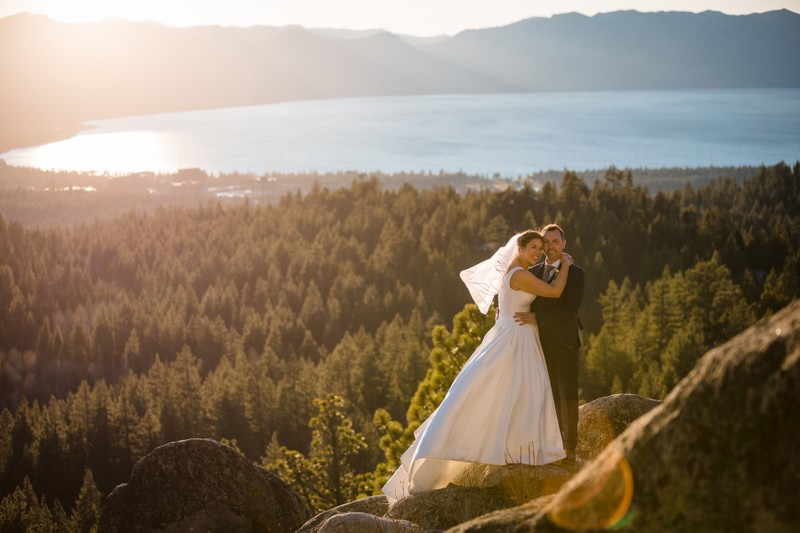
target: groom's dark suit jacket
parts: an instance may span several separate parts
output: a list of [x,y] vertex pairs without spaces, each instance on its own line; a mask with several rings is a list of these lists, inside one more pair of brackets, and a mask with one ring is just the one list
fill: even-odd
[[[538,296],[531,305],[531,310],[535,312],[541,343],[544,353],[565,449],[574,451],[577,445],[578,401],[578,373],[580,338],[579,333],[580,323],[578,312],[583,296],[585,281],[584,271],[574,264],[569,267],[569,274],[564,290],[559,298],[549,298]],[[529,270],[536,276],[543,279],[544,263],[538,263]]]
[[[583,297],[585,281],[585,273],[579,266],[571,264],[566,286],[560,298],[549,298],[538,296],[531,305],[531,310],[535,312],[541,336],[547,336],[568,348],[576,348],[580,346],[579,330],[581,326],[578,313]],[[543,279],[544,269],[544,261],[530,267],[531,272],[539,278]]]

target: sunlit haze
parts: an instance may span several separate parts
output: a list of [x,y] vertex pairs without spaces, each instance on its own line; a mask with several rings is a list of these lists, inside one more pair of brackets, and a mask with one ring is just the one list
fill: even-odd
[[[510,176],[562,168],[647,167],[771,164],[796,157],[798,123],[797,24],[800,0],[594,0],[448,0],[392,2],[385,0],[193,0],[0,0],[3,88],[0,100],[0,156],[9,165],[116,173],[201,168],[209,172],[465,171],[471,174]],[[507,35],[525,32],[496,31],[491,45],[470,34],[438,44],[437,39],[402,39],[368,33],[381,29],[405,36],[439,36],[576,12],[586,16],[618,12],[590,20],[570,15],[529,25],[560,30],[528,33],[523,47]],[[291,25],[312,29],[362,30],[361,38],[332,43],[331,32],[271,30]],[[640,16],[629,11],[643,13],[716,11],[724,15]],[[789,9],[775,16],[734,16]],[[692,105],[685,93],[671,94],[672,89],[691,91]],[[23,12],[38,15],[5,18]],[[575,46],[587,53],[568,53]],[[132,24],[121,20],[157,22]],[[186,26],[215,26],[185,30]]]
[[[100,173],[107,172],[111,174],[153,170],[153,161],[165,166],[162,170],[176,170],[178,165],[169,166],[173,155],[167,152],[168,143],[158,133],[147,131],[131,131],[129,132],[91,133],[80,135],[68,140],[39,146],[25,153],[18,163],[22,166],[32,166],[48,169],[80,169],[84,171]],[[91,161],[90,168],[86,167],[87,161]]]
[[558,13],[577,12],[587,15],[622,10],[636,10],[644,12],[669,11],[698,12],[712,10],[730,14],[747,14],[783,9],[800,12],[800,0],[649,0],[645,1],[617,0],[435,0],[408,0],[404,1],[372,0],[231,0],[222,3],[214,0],[3,0],[0,4],[0,18],[20,12],[42,14],[64,22],[96,21],[108,17],[156,21],[171,26],[215,25],[232,26],[250,26],[255,25],[282,26],[295,24],[310,28],[339,28],[356,30],[383,29],[396,33],[424,36],[445,34],[452,35],[466,29],[500,26],[531,17],[548,17]]

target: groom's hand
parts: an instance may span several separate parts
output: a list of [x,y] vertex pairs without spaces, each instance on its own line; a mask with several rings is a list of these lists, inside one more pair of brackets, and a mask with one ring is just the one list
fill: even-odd
[[535,313],[531,312],[516,312],[514,315],[514,319],[517,324],[522,325],[530,324],[531,325],[536,325],[536,320]]

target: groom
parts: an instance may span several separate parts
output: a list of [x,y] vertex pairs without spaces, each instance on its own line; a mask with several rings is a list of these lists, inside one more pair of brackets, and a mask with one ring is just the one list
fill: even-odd
[[[577,442],[578,408],[578,366],[580,342],[579,333],[580,323],[578,313],[583,297],[585,276],[584,272],[579,266],[571,264],[565,290],[559,298],[537,297],[531,305],[532,313],[520,312],[515,314],[515,320],[520,324],[529,324],[538,323],[540,339],[546,361],[564,446],[567,456],[564,462],[574,462]],[[557,224],[549,224],[541,230],[544,236],[543,248],[545,260],[531,267],[530,271],[536,276],[551,283],[559,273],[562,253],[567,243],[563,231]]]

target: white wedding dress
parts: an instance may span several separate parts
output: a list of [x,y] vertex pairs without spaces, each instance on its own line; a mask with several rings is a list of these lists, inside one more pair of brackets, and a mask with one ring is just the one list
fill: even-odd
[[528,311],[535,295],[511,289],[509,284],[512,273],[521,267],[515,267],[507,273],[498,292],[499,318],[461,370],[441,404],[415,432],[415,440],[402,457],[402,463],[382,489],[391,504],[408,495],[445,487],[451,482],[465,483],[465,473],[477,465],[527,464],[541,465],[557,461],[565,457],[547,370],[537,331],[533,326],[516,324],[512,316],[518,311]]

